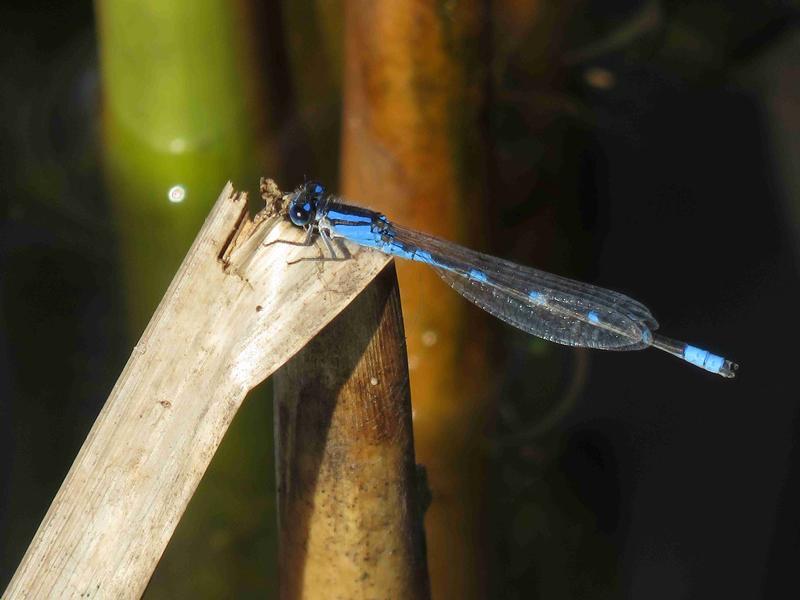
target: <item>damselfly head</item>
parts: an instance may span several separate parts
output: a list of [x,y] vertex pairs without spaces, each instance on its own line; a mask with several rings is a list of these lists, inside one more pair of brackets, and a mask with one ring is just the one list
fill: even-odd
[[290,219],[295,226],[306,226],[314,219],[317,208],[325,193],[325,189],[323,185],[317,182],[312,181],[304,184],[293,194],[288,206],[288,212]]

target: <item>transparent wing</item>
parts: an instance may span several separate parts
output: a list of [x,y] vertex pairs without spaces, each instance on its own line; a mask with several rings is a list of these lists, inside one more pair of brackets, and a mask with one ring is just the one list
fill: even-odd
[[645,306],[623,294],[520,265],[471,250],[444,240],[392,224],[387,232],[390,239],[381,250],[433,266],[445,282],[467,299],[493,315],[522,330],[548,340],[566,345],[615,350],[638,350],[651,345],[658,324]]

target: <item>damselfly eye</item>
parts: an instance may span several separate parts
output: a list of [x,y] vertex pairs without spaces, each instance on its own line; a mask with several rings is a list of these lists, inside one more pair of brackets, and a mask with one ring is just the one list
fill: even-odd
[[319,203],[322,199],[325,193],[325,187],[317,182],[308,182],[301,187],[290,202],[288,209],[290,219],[295,226],[306,226],[313,220]]
[[297,226],[306,226],[311,220],[313,211],[313,207],[311,202],[307,200],[301,204],[295,200],[290,204],[289,212],[290,220]]

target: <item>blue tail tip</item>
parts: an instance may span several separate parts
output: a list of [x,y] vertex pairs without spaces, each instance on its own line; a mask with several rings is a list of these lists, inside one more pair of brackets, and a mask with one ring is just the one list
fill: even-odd
[[727,378],[734,378],[738,368],[738,364],[700,348],[687,344],[683,351],[683,359],[693,364],[710,372],[715,373]]

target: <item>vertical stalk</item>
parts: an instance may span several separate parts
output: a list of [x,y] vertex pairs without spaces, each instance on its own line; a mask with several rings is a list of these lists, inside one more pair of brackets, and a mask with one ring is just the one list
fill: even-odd
[[[385,211],[397,221],[446,238],[474,244],[484,199],[484,147],[481,126],[486,76],[484,4],[476,0],[454,3],[401,0],[348,0],[345,12],[345,65],[342,164],[343,192],[350,198]],[[481,448],[488,408],[485,316],[445,288],[435,273],[415,265],[399,264],[398,268],[405,316],[418,459],[428,470],[433,502],[425,518],[432,592],[436,598],[478,598],[486,595],[486,572],[482,524],[486,522],[484,502],[485,461]]]
[[[260,61],[252,8],[248,2],[173,0],[95,0],[100,47],[105,171],[117,228],[126,302],[132,336],[142,329],[224,182],[232,179],[240,188],[256,182],[260,169],[276,167],[266,142],[267,106]],[[235,490],[251,484],[254,471],[272,474],[270,440],[264,441],[271,412],[266,402],[253,401],[246,403],[179,526],[149,586],[148,594],[155,598],[204,594],[209,596],[266,594],[267,578],[260,577],[275,548],[271,536],[273,498],[268,485],[245,498]],[[185,578],[185,556],[192,553],[193,577]]]
[[304,598],[367,598],[372,597],[422,599],[429,597],[421,517],[417,492],[406,357],[399,295],[394,267],[390,264],[350,305],[276,375],[276,428],[279,493],[280,566],[280,597],[284,600]]
[[262,153],[258,150],[263,141],[263,119],[259,113],[262,95],[255,83],[258,79],[247,33],[245,3],[216,0],[201,3],[179,0],[164,3],[159,0],[96,0],[96,7],[100,47],[103,105],[103,136],[107,179],[117,217],[128,301],[134,331],[139,329],[147,319],[208,210],[218,188],[226,179],[243,180],[254,176]]

